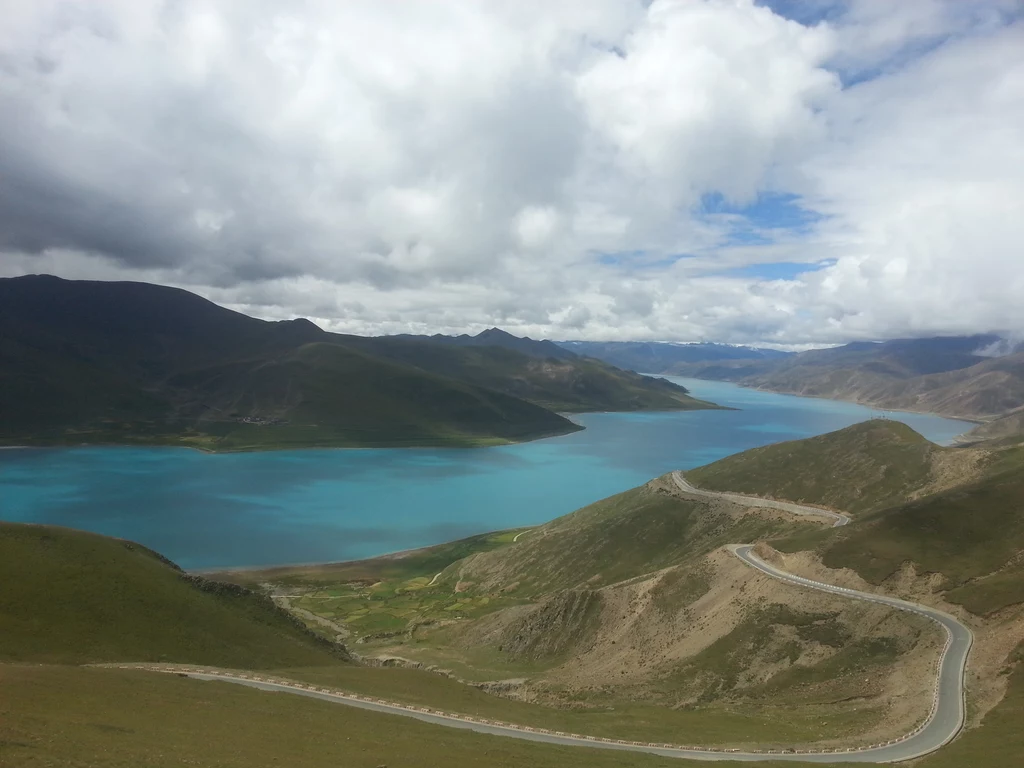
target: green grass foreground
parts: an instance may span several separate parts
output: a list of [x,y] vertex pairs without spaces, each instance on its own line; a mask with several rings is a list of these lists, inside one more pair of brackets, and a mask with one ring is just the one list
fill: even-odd
[[237,587],[189,577],[156,553],[130,542],[58,527],[0,523],[0,661],[26,661],[68,664],[127,661],[161,661],[256,669],[340,664],[348,661],[345,652],[311,633],[265,597]]
[[0,684],[6,693],[0,708],[0,759],[5,766],[59,765],[74,768],[99,765],[108,768],[158,768],[187,765],[216,766],[220,768],[309,767],[375,768],[384,765],[400,768],[495,768],[505,766],[548,768],[668,768],[680,766],[678,760],[647,755],[537,744],[440,727],[403,717],[374,713],[297,696],[270,694],[228,684],[198,681],[152,673],[66,667],[23,667],[0,664]]
[[[381,765],[405,768],[498,768],[528,766],[539,768],[665,768],[708,764],[629,753],[535,744],[433,726],[402,717],[373,713],[295,696],[265,693],[237,686],[145,672],[63,666],[0,664],[0,764],[6,766],[50,766],[124,768],[192,765],[245,768],[344,766],[348,768],[376,768]],[[915,764],[920,768],[960,768],[978,764],[991,768],[1018,768],[1024,749],[1024,732],[1018,727],[1024,714],[1024,674],[1014,673],[1008,695],[978,728],[965,734],[949,746]],[[780,768],[794,763],[767,761],[744,764],[757,768]],[[819,763],[833,768],[850,763]]]

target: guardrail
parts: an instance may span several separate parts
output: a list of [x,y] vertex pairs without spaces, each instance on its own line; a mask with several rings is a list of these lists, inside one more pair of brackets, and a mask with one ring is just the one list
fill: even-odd
[[[316,694],[334,699],[376,705],[390,710],[441,718],[497,729],[549,736],[571,741],[692,753],[722,754],[777,755],[788,754],[809,755],[848,754],[864,752],[901,743],[918,734],[931,720],[937,707],[938,695],[934,694],[930,716],[913,731],[896,739],[860,747],[808,749],[785,748],[767,749],[748,749],[687,745],[619,739],[559,731],[438,710],[427,707],[396,702],[333,688],[299,682],[283,678],[194,666],[135,664],[119,664],[114,668],[143,670],[232,681],[252,682]],[[951,642],[951,635],[947,629],[946,650]]]

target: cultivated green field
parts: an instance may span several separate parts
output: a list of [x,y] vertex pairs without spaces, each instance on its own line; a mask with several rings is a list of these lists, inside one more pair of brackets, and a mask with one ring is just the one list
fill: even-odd
[[454,541],[408,551],[362,560],[323,564],[212,572],[208,574],[211,578],[247,586],[253,586],[269,581],[287,586],[317,588],[358,582],[370,585],[384,581],[400,586],[406,582],[434,575],[453,563],[475,553],[489,551],[509,545],[520,535],[527,536],[529,528],[518,528],[476,535]]

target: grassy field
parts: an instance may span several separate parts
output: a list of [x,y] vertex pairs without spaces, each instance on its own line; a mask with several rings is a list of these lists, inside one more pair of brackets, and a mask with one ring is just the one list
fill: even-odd
[[[454,619],[474,618],[500,608],[522,603],[523,599],[453,593],[450,587],[442,590],[433,584],[435,577],[448,566],[474,553],[492,551],[512,544],[516,536],[530,529],[513,529],[474,536],[448,543],[371,559],[331,564],[220,572],[208,574],[212,579],[253,587],[273,583],[273,592],[290,594],[289,605],[346,626],[355,639],[387,636],[412,630],[416,627]],[[323,632],[323,627],[317,622],[306,620],[311,631]]]
[[125,661],[168,661],[248,668],[327,665],[345,663],[347,656],[310,633],[265,597],[234,587],[191,579],[149,549],[124,541],[68,529],[45,526],[0,523],[0,660],[69,663]]
[[708,745],[806,742],[862,731],[877,720],[880,713],[866,710],[822,713],[820,704],[779,702],[773,706],[759,707],[728,705],[676,709],[637,702],[609,699],[588,706],[582,702],[574,709],[548,707],[495,696],[436,674],[416,669],[352,667],[280,670],[282,677],[333,686],[344,690],[471,715],[560,730],[643,740],[662,741],[687,740]]
[[[340,765],[348,768],[462,766],[521,766],[637,768],[679,766],[681,761],[648,755],[533,744],[420,723],[409,718],[373,713],[299,697],[256,691],[229,684],[196,681],[162,674],[106,669],[0,664],[0,685],[6,693],[0,707],[0,757],[4,766],[102,766],[112,768],[143,766],[311,766]],[[628,714],[605,714],[602,731],[618,731],[628,738],[645,739],[642,723]],[[700,729],[695,735],[687,726],[685,713],[680,727],[670,732],[675,739],[708,734]],[[574,723],[556,715],[535,722],[551,729]],[[751,734],[780,736],[782,732],[768,723]]]
[[[59,666],[0,664],[0,762],[5,768],[47,766],[123,768],[195,765],[237,768],[344,766],[348,768],[420,768],[534,766],[541,768],[666,768],[699,763],[658,757],[533,744],[433,726],[400,717],[371,713],[303,698],[265,693],[226,684],[203,682],[143,672]],[[1018,768],[1024,749],[1024,732],[1019,727],[1024,711],[1024,675],[1019,670],[1012,675],[1008,695],[980,726],[916,765],[922,768],[958,768],[980,764],[990,768]],[[789,766],[793,764],[767,761],[749,764],[758,768]],[[388,686],[367,681],[378,696],[388,696]],[[375,671],[351,669],[351,673],[362,674]],[[402,690],[415,688],[402,680]],[[544,727],[558,727],[548,720]]]
[[47,766],[125,768],[193,765],[226,768],[253,768],[266,766],[372,768],[384,765],[403,768],[524,766],[567,768],[573,766],[667,768],[679,762],[650,756],[624,756],[614,753],[537,745],[424,724],[411,719],[368,712],[295,696],[270,694],[221,683],[208,683],[150,673],[64,667],[20,667],[0,664],[0,684],[5,692],[0,707],[0,762],[4,767]]
[[[337,765],[373,768],[380,765],[426,768],[437,766],[591,766],[612,768],[678,766],[680,761],[647,756],[537,745],[440,728],[397,717],[364,712],[297,697],[272,695],[225,684],[199,682],[164,675],[116,670],[0,664],[0,684],[6,694],[0,704],[0,760],[4,766],[155,766],[310,766]],[[983,725],[919,764],[925,768],[954,768],[981,763],[989,768],[1016,768],[1024,751],[1024,733],[1018,728],[1024,709],[1024,675],[1014,673],[1007,698],[986,718]],[[763,762],[756,766],[792,764]],[[548,719],[544,727],[560,727]]]

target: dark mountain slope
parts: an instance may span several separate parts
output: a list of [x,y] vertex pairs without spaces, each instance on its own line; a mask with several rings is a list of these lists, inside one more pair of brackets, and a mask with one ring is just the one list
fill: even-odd
[[[402,337],[367,338],[342,336],[347,345],[374,355],[525,399],[556,411],[570,412],[656,410],[685,410],[717,407],[712,404],[689,397],[686,389],[663,379],[648,377],[615,368],[598,360],[574,356],[538,357],[503,344],[497,346],[463,345],[437,341],[435,336],[425,341]],[[486,336],[491,339],[503,339],[509,335],[501,332]],[[530,342],[542,345],[550,342]]]
[[468,383],[344,347],[344,337],[326,333],[307,321],[267,322],[236,313],[181,290],[145,284],[66,281],[46,275],[0,280],[0,442],[182,442],[209,448],[335,445],[471,444],[522,439],[577,430],[571,422],[536,405]]
[[550,411],[662,410],[716,407],[687,397],[686,390],[671,383],[619,370],[595,360],[579,358],[548,342],[518,339],[496,329],[453,343],[401,337],[368,338],[328,333],[306,320],[267,322],[225,309],[183,290],[149,284],[67,281],[45,275],[0,280],[0,443],[127,442],[181,443],[215,449],[349,445],[464,445],[506,442],[574,431],[579,427]]

